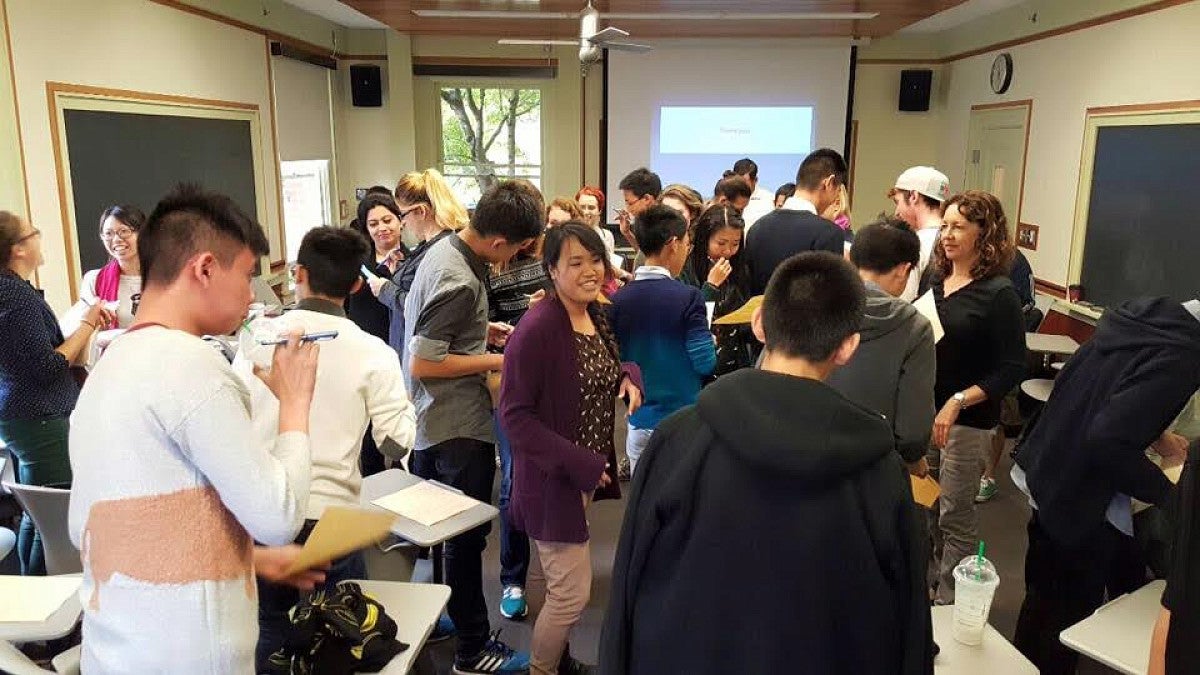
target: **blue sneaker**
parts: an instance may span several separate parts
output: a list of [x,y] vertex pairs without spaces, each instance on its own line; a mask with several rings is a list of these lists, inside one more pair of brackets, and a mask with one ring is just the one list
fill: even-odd
[[456,658],[452,672],[458,675],[513,675],[527,672],[529,668],[529,654],[518,652],[499,640],[499,628],[491,634],[488,641],[479,653],[466,659],[460,659]]
[[444,641],[452,637],[456,634],[456,628],[453,622],[446,614],[442,614],[437,621],[431,634],[426,643],[435,643]]
[[503,617],[512,620],[519,620],[523,619],[527,616],[528,610],[527,603],[524,597],[524,592],[522,587],[517,585],[509,585],[504,587],[500,604],[500,612]]

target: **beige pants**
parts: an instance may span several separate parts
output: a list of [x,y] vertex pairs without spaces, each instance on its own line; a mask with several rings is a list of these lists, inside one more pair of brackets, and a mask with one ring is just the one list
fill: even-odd
[[[533,628],[531,651],[531,674],[536,675],[555,675],[567,643],[570,631],[579,620],[590,599],[592,577],[590,542],[570,543],[532,540],[536,548],[546,586],[546,597]],[[584,493],[582,497],[585,510],[591,502],[592,493]]]
[[954,587],[953,570],[963,558],[977,552],[978,540],[978,519],[975,499],[994,433],[992,429],[983,430],[954,424],[950,429],[947,445],[941,451],[933,447],[927,456],[931,471],[940,483],[941,491],[938,511],[931,515],[931,532],[933,539],[933,558],[931,569],[937,572],[935,602],[942,605],[954,603]]

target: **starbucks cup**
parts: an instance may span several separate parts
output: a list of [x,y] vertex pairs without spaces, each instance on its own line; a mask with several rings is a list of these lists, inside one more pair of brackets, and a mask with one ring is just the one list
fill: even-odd
[[953,615],[953,638],[960,643],[968,645],[979,645],[982,641],[995,591],[999,583],[999,577],[992,562],[981,556],[973,555],[962,559],[952,572],[955,582],[955,595]]

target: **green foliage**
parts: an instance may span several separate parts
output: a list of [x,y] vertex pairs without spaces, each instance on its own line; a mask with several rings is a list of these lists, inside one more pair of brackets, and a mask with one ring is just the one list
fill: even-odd
[[[518,129],[523,126],[539,126],[541,111],[541,92],[537,89],[487,88],[471,87],[443,87],[440,92],[441,102],[443,171],[449,175],[466,174],[473,177],[476,190],[468,190],[476,196],[493,186],[499,177],[518,175],[528,171],[518,171],[515,165],[529,163],[532,158],[541,158],[540,131],[532,138],[519,139]],[[538,148],[520,147],[532,142],[537,144]],[[452,181],[464,188],[461,181]]]

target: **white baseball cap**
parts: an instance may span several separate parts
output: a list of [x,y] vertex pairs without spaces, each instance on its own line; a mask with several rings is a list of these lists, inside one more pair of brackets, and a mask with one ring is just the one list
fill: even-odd
[[940,202],[944,202],[950,198],[949,181],[946,175],[934,168],[926,166],[915,166],[904,171],[896,180],[894,189],[913,191],[924,195]]

